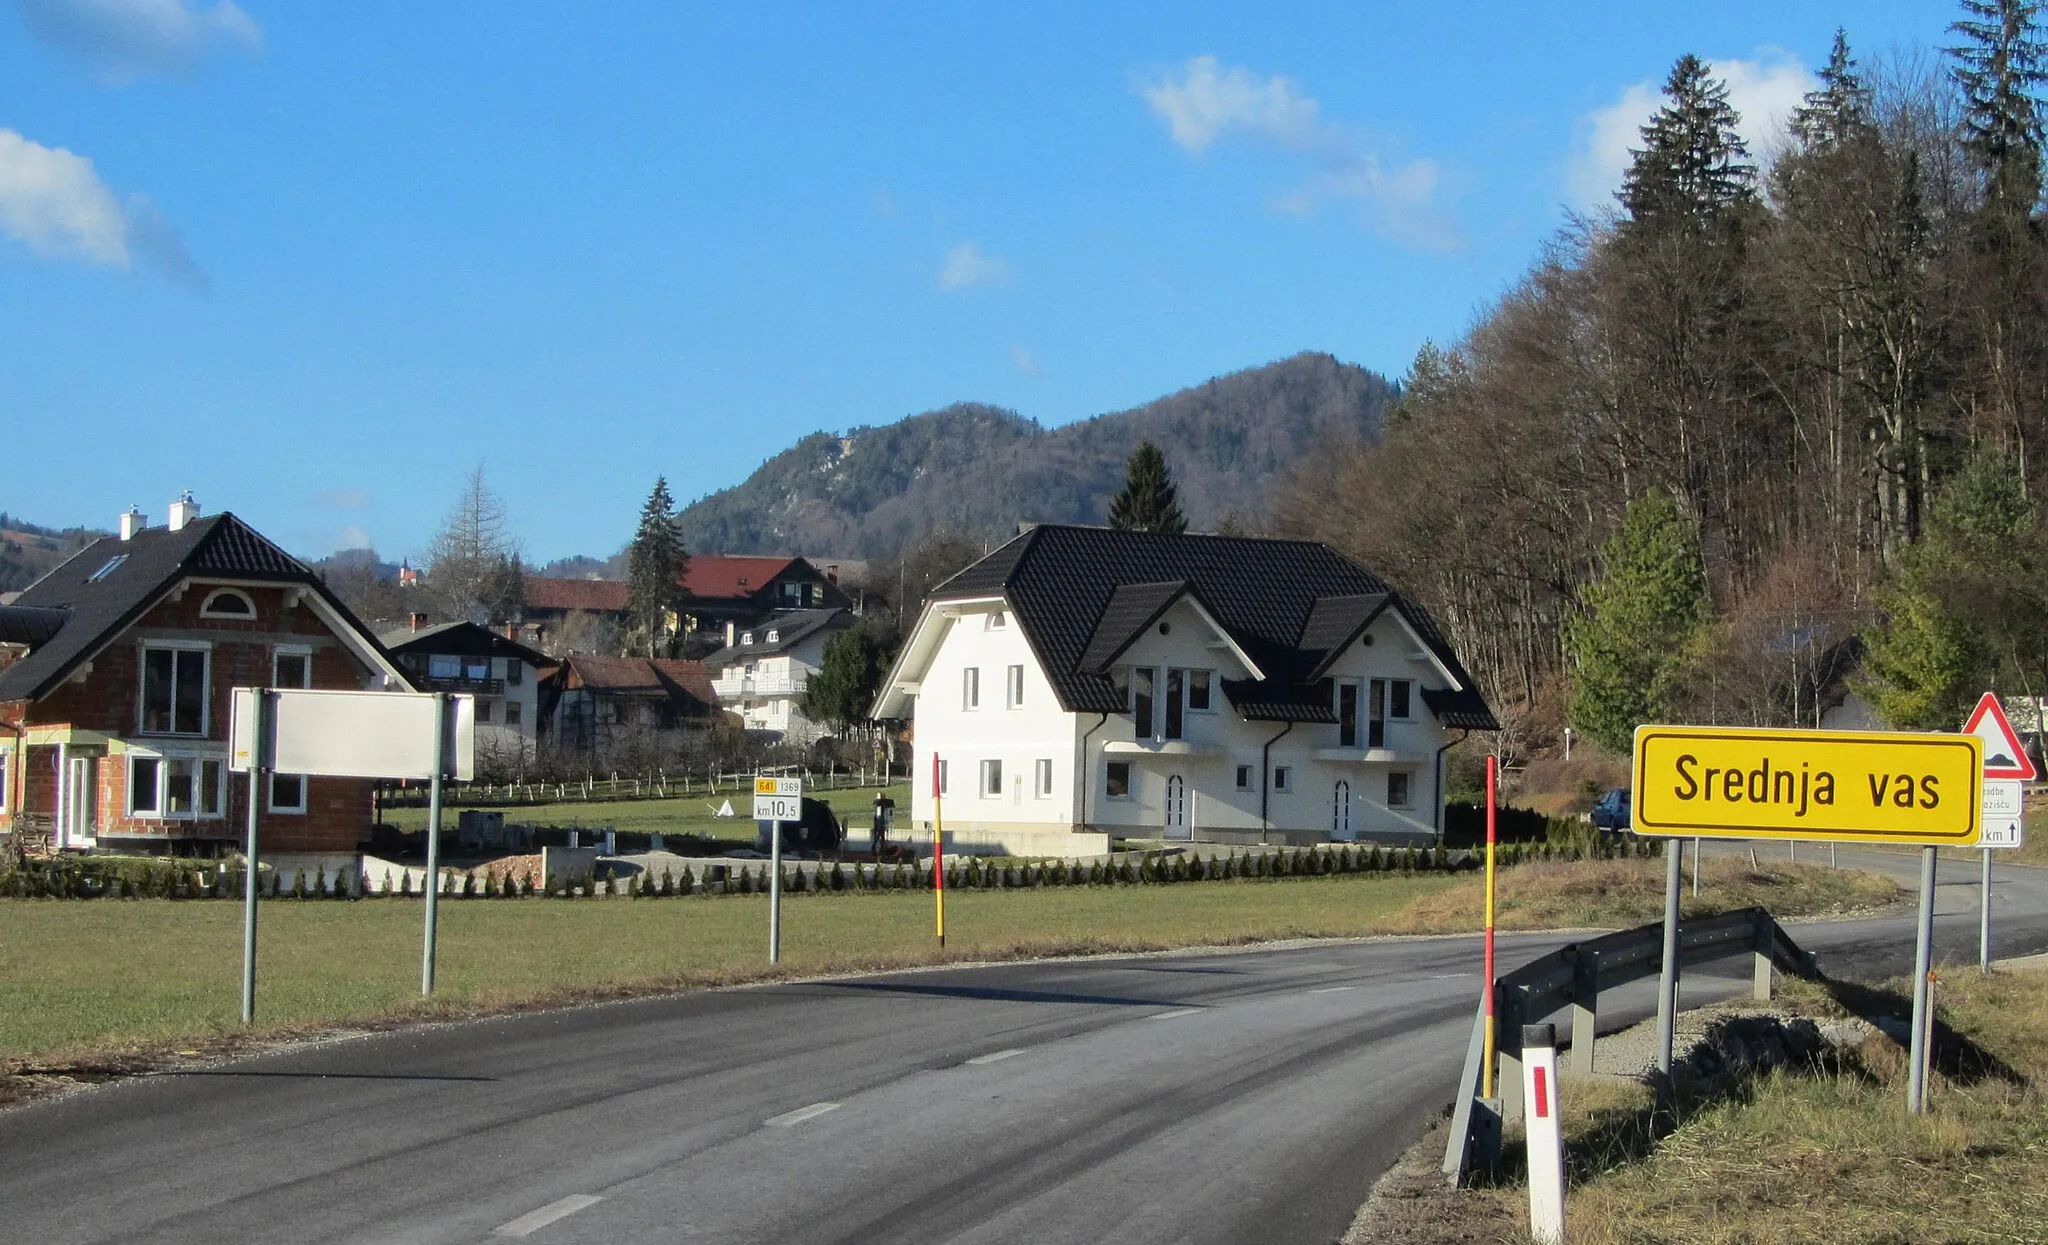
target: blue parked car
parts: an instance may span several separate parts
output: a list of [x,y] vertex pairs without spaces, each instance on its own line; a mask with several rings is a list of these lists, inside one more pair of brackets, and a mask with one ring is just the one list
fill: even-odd
[[1604,793],[1597,802],[1590,816],[1593,825],[1602,830],[1613,832],[1627,832],[1632,830],[1631,793],[1628,788],[1613,788]]

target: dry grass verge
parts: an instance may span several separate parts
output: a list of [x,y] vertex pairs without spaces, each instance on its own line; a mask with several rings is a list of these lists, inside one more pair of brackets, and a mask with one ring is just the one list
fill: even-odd
[[[1626,928],[1662,919],[1665,866],[1662,860],[1622,859],[1565,863],[1534,863],[1499,872],[1496,901],[1497,923],[1501,929]],[[1760,905],[1781,919],[1842,915],[1885,907],[1900,901],[1905,894],[1895,882],[1872,872],[1775,862],[1753,867],[1740,859],[1707,859],[1700,897],[1693,897],[1688,874],[1681,910],[1688,916],[1703,916]],[[1483,905],[1483,880],[1467,873],[1458,884],[1418,900],[1402,913],[1399,932],[1441,932],[1471,928],[1471,914]]]
[[[2048,972],[1961,972],[1940,985],[1930,1114],[1915,1118],[1904,1111],[1904,1051],[1881,1031],[1803,1066],[1682,1093],[1674,1111],[1659,1111],[1647,1086],[1567,1077],[1561,1091],[1569,1157],[1568,1232],[1573,1245],[1804,1245],[1808,1243],[2037,1243],[2048,1239],[2048,1024]],[[1526,1192],[1511,1171],[1505,1186],[1447,1194],[1416,1179],[1401,1238],[1418,1245],[1525,1240]],[[1791,984],[1784,1005],[1824,1024],[1839,1024],[1853,1014],[1893,1019],[1908,1012],[1907,982],[1877,986]],[[1391,1239],[1369,1235],[1364,1223],[1352,1241]]]

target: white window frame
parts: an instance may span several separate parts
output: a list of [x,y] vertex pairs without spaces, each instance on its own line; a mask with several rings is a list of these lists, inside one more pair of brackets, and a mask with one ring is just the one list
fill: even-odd
[[1002,759],[985,759],[980,762],[980,776],[979,793],[982,798],[1000,798],[1004,793],[1003,782],[1004,780]]
[[[1409,809],[1413,807],[1414,780],[1412,772],[1404,770],[1388,770],[1387,775],[1387,797],[1386,806],[1391,809]],[[1394,790],[1396,780],[1399,780],[1402,790],[1401,798],[1396,801]]]
[[[228,812],[227,788],[228,782],[227,756],[223,753],[168,753],[132,748],[127,752],[124,766],[125,810],[129,818],[156,821],[196,821],[225,819]],[[169,810],[170,771],[173,765],[191,766],[194,785],[194,806],[191,812],[173,812]],[[155,771],[154,781],[148,785],[153,807],[142,809],[137,807],[135,798],[140,787],[136,780],[137,762],[148,763]],[[207,764],[216,766],[210,792],[206,780]]]
[[[287,688],[308,689],[312,687],[313,648],[309,645],[286,644],[273,646],[271,661],[271,688]],[[282,657],[298,657],[304,659],[304,674],[302,680],[295,684],[287,684],[280,678],[279,665]]]
[[977,711],[979,707],[979,666],[963,667],[962,696],[962,711],[967,712]]
[[1237,763],[1234,768],[1235,791],[1250,791],[1254,789],[1254,777],[1257,769],[1256,765],[1248,763]]
[[5,814],[11,811],[9,803],[13,771],[14,753],[13,744],[0,747],[0,814]]
[[[211,720],[211,641],[145,640],[139,646],[139,658],[137,674],[137,734],[162,737],[205,738],[210,736]],[[200,729],[196,732],[169,730],[154,731],[147,729],[147,670],[150,653],[156,651],[201,653],[201,714]],[[171,695],[171,725],[175,727],[176,709],[176,660],[174,656]]]
[[[1213,714],[1217,711],[1215,707],[1218,680],[1214,669],[1204,668],[1188,668],[1185,673],[1183,691],[1186,699],[1185,713]],[[1208,703],[1204,706],[1198,707],[1193,704],[1193,689],[1197,676],[1202,680],[1205,697]]]
[[1000,609],[992,611],[985,616],[985,630],[1005,630],[1008,624],[1007,611]]
[[942,757],[938,762],[937,791],[940,796],[949,794],[949,776],[950,762]]
[[1012,664],[1007,667],[1006,678],[1006,708],[1012,710],[1021,709],[1024,703],[1025,667],[1021,664]]
[[1035,761],[1034,792],[1036,798],[1050,798],[1053,793],[1053,761],[1049,758],[1041,758]]
[[1292,766],[1286,765],[1273,766],[1272,775],[1272,791],[1277,792],[1291,792]]
[[[267,811],[278,814],[293,815],[304,815],[308,810],[309,778],[305,775],[272,772],[265,791]],[[280,804],[277,800],[277,782],[282,779],[296,779],[298,783],[298,800],[296,805]]]
[[[1416,680],[1395,678],[1388,680],[1387,693],[1388,700],[1386,720],[1409,723],[1418,721],[1416,706],[1419,699],[1419,685]],[[1393,709],[1396,686],[1405,688],[1408,705],[1407,714],[1396,714]]]
[[[235,588],[219,588],[210,592],[203,602],[200,611],[201,618],[243,621],[255,621],[257,617],[257,608],[253,600],[247,593]],[[224,599],[237,600],[247,606],[246,612],[223,611],[217,608],[216,603]]]

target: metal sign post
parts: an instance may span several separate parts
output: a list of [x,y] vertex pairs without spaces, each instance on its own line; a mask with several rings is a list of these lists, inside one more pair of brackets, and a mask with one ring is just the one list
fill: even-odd
[[[1644,725],[1634,735],[1632,815],[1636,834],[1673,839],[1685,836],[1894,843],[1921,846],[1923,855],[1907,1109],[1922,1112],[1931,1032],[1928,992],[1937,846],[1978,846],[1984,826],[1985,778],[2001,772],[1986,767],[1987,741],[1976,729],[1986,711],[1981,705],[1968,733],[1958,734],[1814,731]],[[1675,853],[1667,850],[1666,927],[1659,1009],[1659,1072],[1669,1088],[1677,991],[1676,950],[1679,875]]]
[[435,761],[430,787],[426,851],[426,879],[421,992],[424,998],[434,991],[437,944],[437,905],[440,886],[439,851],[442,822],[443,779],[447,741],[449,696],[444,692],[435,694],[435,718],[433,734],[433,753]]
[[[249,767],[249,795],[245,871],[245,905],[243,939],[243,969],[241,1019],[244,1025],[253,1024],[255,1003],[258,906],[260,883],[258,868],[258,827],[266,763],[269,759],[268,749],[252,749]],[[252,697],[252,719],[253,739],[265,740],[269,716],[270,696],[259,693]]]
[[1909,1056],[1908,1110],[1910,1114],[1923,1113],[1926,1107],[1926,1084],[1931,1025],[1928,1009],[1929,982],[1937,865],[1937,848],[1923,847],[1913,991],[1913,1009]]
[[802,786],[800,778],[758,778],[754,780],[753,814],[756,820],[770,824],[769,957],[770,964],[779,962],[781,935],[781,899],[782,889],[781,856],[782,826],[784,821],[802,821]]
[[2019,847],[2023,841],[2023,786],[2019,779],[1987,778],[1984,785],[1981,876],[1980,891],[1979,958],[1981,971],[1989,972],[1992,884],[1992,848]]

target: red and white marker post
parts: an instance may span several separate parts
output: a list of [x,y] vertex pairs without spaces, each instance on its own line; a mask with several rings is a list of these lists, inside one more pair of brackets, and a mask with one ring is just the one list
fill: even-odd
[[1525,1025],[1522,1036],[1524,1092],[1528,1108],[1525,1118],[1531,1233],[1536,1241],[1549,1245],[1562,1245],[1564,1238],[1564,1158],[1558,1093],[1555,1027],[1549,1024]]

